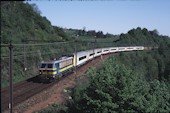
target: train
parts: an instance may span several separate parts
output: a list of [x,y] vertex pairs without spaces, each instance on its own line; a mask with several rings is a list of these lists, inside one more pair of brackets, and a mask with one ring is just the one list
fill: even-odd
[[133,51],[140,51],[145,49],[145,47],[141,46],[130,46],[126,47],[116,47],[98,48],[90,50],[76,52],[69,56],[61,57],[60,59],[56,60],[47,61],[43,62],[40,63],[39,71],[39,75],[40,81],[44,82],[45,81],[51,82],[57,78],[61,78],[60,77],[68,72],[72,72],[76,66],[77,67],[78,67],[84,64],[88,61],[91,60],[96,57],[107,54],[112,53],[120,52]]

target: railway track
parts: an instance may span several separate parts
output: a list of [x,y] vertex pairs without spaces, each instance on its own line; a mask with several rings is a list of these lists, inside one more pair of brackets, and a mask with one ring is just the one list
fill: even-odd
[[[57,83],[59,80],[57,80],[51,83],[40,83],[38,79],[38,76],[36,76],[34,77],[29,79],[25,81],[23,81],[14,85],[13,88],[13,105],[14,107],[18,105],[20,103],[28,99],[36,94],[37,94],[43,91]],[[1,90],[1,98],[2,96],[1,103],[1,110],[4,111],[8,109],[9,103],[9,88],[7,87]],[[67,76],[63,76],[60,80],[61,80],[65,78]]]
[[[26,81],[19,83],[16,85],[14,85],[13,90],[13,105],[15,106],[19,104],[21,102],[36,94],[44,89],[46,89],[46,88],[51,86],[51,85],[55,83],[47,84],[45,84],[36,82],[32,82],[27,80]],[[1,102],[2,101],[1,107],[2,111],[4,111],[8,109],[9,99],[9,90],[10,89],[6,88],[3,90],[2,88],[1,94],[2,98]],[[37,79],[37,76],[30,79],[31,80],[35,81],[33,80]]]
[[[40,83],[37,76],[32,78],[31,78],[25,81],[23,81],[14,85],[13,88],[13,105],[14,107],[21,103],[22,102],[39,93],[49,88],[50,87],[51,87],[59,81],[59,80],[54,81],[56,82],[48,83]],[[2,112],[6,111],[8,110],[9,100],[9,88],[7,87],[2,89],[1,90],[1,108]],[[87,71],[87,69],[90,67],[86,65],[91,65],[92,63],[97,62],[99,62],[100,56],[94,60],[94,61],[94,62],[90,61],[87,63],[83,65],[78,68],[77,69],[77,74],[81,73]],[[65,76],[60,79],[61,80],[63,79],[68,76]],[[106,55],[104,56],[108,56],[110,55]],[[97,61],[95,61],[97,59],[99,60]],[[68,73],[67,75],[69,75]]]

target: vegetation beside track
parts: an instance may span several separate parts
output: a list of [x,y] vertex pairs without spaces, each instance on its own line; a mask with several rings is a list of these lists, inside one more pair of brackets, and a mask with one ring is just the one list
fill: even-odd
[[169,37],[159,35],[157,31],[149,31],[146,29],[136,28],[138,29],[131,29],[128,33],[120,35],[120,39],[114,44],[120,45],[118,44],[126,45],[130,44],[134,45],[141,44],[153,46],[158,48],[151,51],[145,51],[121,52],[119,56],[108,59],[103,65],[100,69],[90,69],[87,74],[88,80],[87,84],[83,83],[82,81],[78,82],[76,86],[72,91],[70,95],[72,97],[72,101],[70,101],[64,106],[59,106],[55,107],[51,106],[42,110],[38,111],[42,113],[49,112],[59,112],[66,113],[79,112],[86,113],[88,112],[93,113],[97,113],[101,112],[104,113],[113,112],[117,113],[122,112],[149,112],[153,113],[158,112],[170,112],[170,103],[169,105],[170,97],[170,64],[170,41]]
[[[106,39],[106,43],[101,44],[99,40],[105,40],[97,37],[97,44],[94,44],[94,40],[85,41],[82,39],[86,38],[91,39],[89,38],[95,37],[90,35],[82,36],[85,38],[76,38],[77,32],[73,32],[73,30],[65,29],[56,26],[52,26],[49,20],[45,17],[41,17],[41,12],[35,4],[30,4],[17,1],[2,1],[1,4],[1,44],[8,44],[10,43],[15,44],[13,50],[13,58],[14,64],[13,62],[14,72],[13,77],[14,83],[30,78],[34,76],[38,75],[38,69],[40,61],[51,60],[65,55],[69,55],[75,52],[75,50],[78,51],[84,50],[91,49],[95,47],[102,47],[113,46],[112,42]],[[1,75],[2,83],[2,87],[8,86],[9,82],[8,68],[9,66],[9,51],[8,47],[1,47],[1,67],[2,77]],[[112,40],[113,37],[109,38]]]
[[[10,40],[14,44],[21,44],[19,45],[15,45],[13,49],[14,73],[13,79],[15,83],[37,75],[38,75],[38,71],[39,63],[44,60],[49,60],[60,57],[65,55],[69,55],[74,52],[84,50],[102,47],[117,46],[134,46],[138,45],[147,46],[155,46],[159,47],[158,52],[160,54],[157,59],[159,59],[159,64],[162,68],[160,69],[162,74],[166,70],[168,74],[167,67],[169,63],[169,55],[170,42],[168,36],[163,36],[159,34],[157,30],[149,31],[146,28],[142,29],[139,27],[135,29],[129,30],[127,34],[113,35],[108,33],[104,34],[100,31],[91,30],[87,31],[83,28],[84,29],[64,29],[56,26],[52,26],[49,20],[45,17],[41,17],[41,12],[35,4],[31,4],[20,2],[11,1],[6,2],[1,2],[1,36],[2,36],[1,40],[1,44],[9,44]],[[9,63],[9,51],[7,47],[1,47],[1,71],[2,87],[8,86],[9,82],[8,67]]]
[[[107,112],[111,111],[120,112],[169,112],[170,108],[169,107],[170,88],[169,84],[170,80],[170,38],[167,36],[160,35],[157,30],[150,31],[145,28],[138,27],[128,31],[126,34],[114,35],[108,33],[104,34],[100,31],[87,31],[83,28],[82,30],[70,29],[64,29],[56,26],[52,26],[49,20],[45,17],[41,17],[41,12],[35,4],[31,5],[27,3],[12,1],[14,2],[1,2],[1,44],[9,44],[10,40],[14,44],[20,44],[14,46],[14,74],[13,78],[15,83],[29,78],[38,74],[38,67],[40,62],[44,60],[49,60],[73,53],[75,50],[78,51],[96,48],[97,47],[120,46],[140,46],[157,47],[159,48],[149,52],[134,52],[131,54],[125,53],[121,53],[119,57],[110,59],[106,62],[100,70],[93,69],[89,71],[88,75],[89,77],[89,84],[86,85],[79,83],[73,91],[72,95],[73,99],[72,103],[65,107],[68,109],[63,112],[78,111],[91,112],[100,111]],[[1,80],[2,88],[9,85],[8,66],[9,56],[7,47],[1,47],[1,71],[2,73]],[[49,109],[55,109],[54,106]],[[99,95],[96,97],[93,95]]]
[[[88,78],[88,82],[85,83],[81,81],[77,83],[76,87],[73,89],[71,94],[72,100],[68,102],[65,106],[61,106],[56,104],[41,110],[37,113],[44,113],[48,112],[52,113],[56,112],[67,113],[73,113],[71,112],[80,113],[78,112],[86,113],[88,112],[93,113],[97,113],[101,112],[104,113],[113,112],[117,113],[122,112],[149,112],[153,113],[158,112],[170,112],[170,106],[169,102],[170,98],[170,83],[165,79],[160,80],[155,76],[158,76],[157,69],[155,69],[155,62],[150,61],[148,66],[148,60],[153,57],[152,53],[148,52],[133,52],[131,53],[121,53],[119,56],[113,57],[107,60],[100,69],[91,68],[87,73]],[[142,62],[141,61],[143,59],[149,59]],[[135,59],[134,61],[134,57],[136,57]],[[140,65],[138,61],[140,61]]]

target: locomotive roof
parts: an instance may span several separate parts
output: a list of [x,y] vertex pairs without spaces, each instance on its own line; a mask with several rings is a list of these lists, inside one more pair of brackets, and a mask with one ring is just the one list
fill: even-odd
[[46,61],[40,63],[43,64],[50,64],[62,62],[68,60],[73,59],[73,57],[67,57],[67,58],[59,60]]

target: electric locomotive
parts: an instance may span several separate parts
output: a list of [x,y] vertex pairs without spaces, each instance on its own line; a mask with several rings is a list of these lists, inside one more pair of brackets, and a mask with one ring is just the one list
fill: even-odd
[[129,47],[115,47],[99,48],[91,50],[82,51],[75,53],[72,54],[74,55],[67,57],[63,57],[58,60],[49,61],[45,62],[43,62],[40,64],[39,73],[40,74],[39,77],[41,81],[43,80],[47,80],[51,82],[52,81],[57,77],[59,78],[59,77],[68,72],[73,70],[74,67],[82,65],[88,61],[98,56],[110,53],[119,52],[127,51],[131,51],[144,50],[144,47],[142,46],[131,46]]

